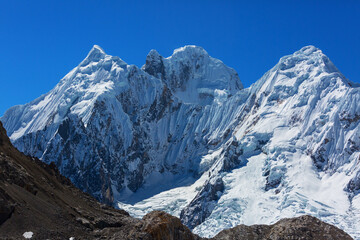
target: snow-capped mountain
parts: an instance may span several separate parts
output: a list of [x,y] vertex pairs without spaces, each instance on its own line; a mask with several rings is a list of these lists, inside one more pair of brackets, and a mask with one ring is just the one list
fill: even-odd
[[172,56],[165,58],[154,50],[150,51],[142,68],[127,64],[119,58],[108,55],[98,46],[94,46],[84,61],[63,78],[52,91],[27,104],[10,108],[1,119],[11,139],[17,148],[46,162],[54,161],[64,175],[68,177],[79,187],[103,201],[125,209],[135,216],[141,216],[154,209],[161,209],[180,217],[185,224],[201,236],[213,236],[222,229],[241,224],[273,223],[282,218],[310,214],[343,229],[360,240],[360,169],[360,89],[357,84],[348,81],[319,49],[309,46],[280,59],[279,63],[249,88],[244,89],[235,71],[216,59],[210,57],[204,49],[194,46],[188,46],[175,50]]

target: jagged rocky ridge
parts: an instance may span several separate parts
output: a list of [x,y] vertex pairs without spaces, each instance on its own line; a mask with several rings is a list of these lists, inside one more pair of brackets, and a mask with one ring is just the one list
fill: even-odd
[[135,216],[142,216],[153,209],[161,209],[180,217],[184,223],[202,236],[212,236],[224,228],[232,227],[238,224],[273,223],[282,218],[310,214],[336,225],[358,238],[360,230],[356,224],[360,219],[359,174],[360,170],[359,157],[359,87],[345,78],[319,49],[309,46],[281,59],[279,63],[249,88],[244,89],[235,71],[209,55],[201,47],[189,46],[175,50],[171,57],[164,58],[153,49],[147,57],[145,65],[140,69],[104,52],[100,47],[94,46],[84,61],[63,78],[53,90],[28,104],[9,109],[1,119],[12,141],[19,149],[48,163],[54,161],[64,175],[70,178],[75,185],[105,203],[114,204],[126,209]]
[[[12,146],[0,121],[0,235],[0,239],[21,239],[24,233],[30,233],[32,239],[138,239],[149,240],[153,239],[196,240],[201,238],[191,232],[179,219],[161,211],[154,211],[148,214],[141,219],[133,219],[126,211],[114,209],[98,202],[93,198],[73,186],[69,179],[62,176],[54,164],[48,165],[35,158],[22,154]],[[314,217],[304,216],[293,219],[285,219],[272,226],[241,226],[221,232],[215,239],[268,239],[269,235],[273,239],[291,239],[291,237],[310,237],[318,239],[352,239],[345,232],[335,227],[322,222]]]

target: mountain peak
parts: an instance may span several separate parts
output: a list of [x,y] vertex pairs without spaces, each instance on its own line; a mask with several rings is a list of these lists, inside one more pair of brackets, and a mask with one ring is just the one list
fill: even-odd
[[297,54],[301,54],[310,55],[317,52],[322,53],[322,51],[314,46],[310,45],[308,46],[306,46],[295,52],[295,56]]
[[300,65],[303,70],[308,69],[318,69],[318,71],[330,73],[337,72],[341,73],[336,67],[324,53],[319,49],[311,45],[304,47],[297,51],[292,54],[285,56],[281,58],[278,64],[279,70],[286,71],[296,68],[299,70]]
[[186,45],[186,46],[178,48],[174,50],[172,56],[180,55],[185,54],[191,54],[208,55],[208,54],[205,49],[199,46],[193,45]]
[[90,52],[94,52],[93,51],[97,52],[101,52],[102,54],[106,54],[104,50],[98,45],[93,45],[93,46]]
[[89,52],[86,58],[84,58],[90,61],[95,61],[95,62],[99,61],[99,60],[104,58],[106,55],[105,51],[99,46],[98,45],[94,45],[90,51]]
[[157,50],[153,49],[151,50],[150,51],[147,56],[147,60],[148,58],[152,59],[155,59],[161,57],[161,56],[158,52]]
[[145,72],[162,80],[177,98],[186,103],[194,103],[204,105],[210,104],[214,101],[216,93],[215,92],[219,90],[226,95],[233,95],[239,90],[243,88],[242,84],[235,70],[227,66],[221,61],[212,57],[201,47],[193,45],[188,45],[174,50],[173,54],[170,57],[164,58],[155,50],[151,50],[147,56],[146,63],[142,68]]
[[146,62],[144,66],[143,64],[142,70],[143,70],[151,75],[152,75],[160,79],[163,79],[165,74],[165,70],[163,61],[163,57],[154,49],[152,49],[148,54],[146,58]]

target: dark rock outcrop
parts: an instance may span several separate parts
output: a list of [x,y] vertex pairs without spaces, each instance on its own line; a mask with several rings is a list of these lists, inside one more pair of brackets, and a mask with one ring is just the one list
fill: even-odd
[[[183,223],[192,229],[198,225],[205,221],[206,218],[210,215],[214,208],[219,198],[224,190],[224,184],[221,178],[214,178],[204,184],[204,186],[194,199],[191,201],[189,205],[184,208],[181,212],[180,217]],[[205,202],[206,204],[202,204]]]
[[201,238],[193,234],[187,227],[183,225],[179,219],[161,211],[154,211],[142,217],[145,222],[143,229],[151,235],[154,239],[169,240],[185,239],[192,240],[201,239]]
[[283,219],[272,225],[251,225],[253,226],[240,225],[230,229],[223,230],[212,239],[217,240],[264,240],[266,239],[277,240],[304,239],[329,240],[339,239],[348,240],[353,239],[343,231],[329,224],[325,223],[314,217],[306,215],[300,217],[287,219]]

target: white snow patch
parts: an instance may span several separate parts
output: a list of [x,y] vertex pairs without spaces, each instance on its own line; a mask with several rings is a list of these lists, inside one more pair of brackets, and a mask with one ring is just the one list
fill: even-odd
[[25,232],[23,235],[23,237],[27,239],[31,239],[33,236],[33,232],[29,231],[30,232]]

